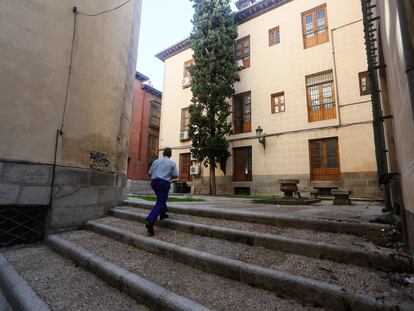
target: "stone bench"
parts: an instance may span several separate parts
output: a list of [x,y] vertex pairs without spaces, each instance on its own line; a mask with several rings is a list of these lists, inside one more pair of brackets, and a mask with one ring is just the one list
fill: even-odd
[[349,197],[352,193],[352,191],[351,190],[343,189],[332,189],[330,193],[334,196],[333,205],[350,205],[352,204],[350,199]]
[[295,192],[295,193],[299,199],[303,197],[302,196],[301,194],[305,193],[309,193],[309,198],[313,198],[316,199],[319,192],[317,189],[309,188],[303,188],[305,189],[300,189],[300,190]]

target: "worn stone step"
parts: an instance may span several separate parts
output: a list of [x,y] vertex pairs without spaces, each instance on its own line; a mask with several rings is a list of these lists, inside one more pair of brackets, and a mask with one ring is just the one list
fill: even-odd
[[[50,310],[81,311],[106,311],[120,310],[129,311],[145,311],[150,309],[144,305],[139,303],[113,288],[92,274],[79,267],[71,261],[61,256],[54,252],[46,246],[42,245],[12,250],[2,253],[12,266],[17,270],[19,274],[30,286],[33,290],[48,306]],[[32,302],[27,304],[27,309],[16,308],[15,310],[40,311],[49,309],[42,309]],[[24,291],[18,290],[25,300],[28,297]]]
[[398,307],[402,310],[410,310],[414,307],[413,303],[400,301],[387,297],[378,297],[332,284],[263,267],[228,258],[207,253],[158,240],[93,221],[88,221],[86,227],[99,233],[107,235],[122,242],[128,243],[142,249],[188,265],[196,268],[255,286],[274,291],[280,294],[291,297],[307,303],[318,303],[325,307],[337,310],[393,310]]
[[154,310],[183,311],[208,311],[211,310],[186,298],[178,295],[132,273],[115,265],[75,244],[55,235],[48,236],[47,244],[59,253],[68,257],[83,267],[88,269],[113,286],[125,292],[136,300],[144,302]]
[[[336,233],[361,234],[365,235],[370,232],[380,232],[383,230],[389,230],[392,228],[388,225],[365,222],[355,222],[343,220],[332,220],[313,218],[309,218],[297,217],[280,214],[269,214],[254,212],[226,210],[226,209],[203,207],[202,208],[192,207],[169,206],[169,211],[173,213],[203,217],[239,221],[249,223],[257,223],[280,227],[288,227],[302,229],[306,229]],[[144,209],[151,209],[154,203],[141,203],[125,201],[124,206],[136,207]]]
[[[177,231],[165,228],[156,228],[156,233],[154,239],[182,246],[188,248],[253,264],[272,269],[331,283],[348,289],[357,290],[377,296],[381,296],[386,295],[397,300],[411,300],[414,304],[414,288],[402,287],[400,283],[393,281],[393,273],[389,273],[379,270],[342,263],[338,263],[328,260],[318,259],[272,250],[258,246],[252,246],[240,243],[228,241],[210,237],[195,235],[191,233]],[[147,236],[146,228],[142,225],[132,221],[111,217],[105,217],[94,222],[143,236]],[[90,226],[90,230],[94,230],[95,226]],[[98,232],[102,228],[97,228]]]
[[33,310],[48,311],[49,309],[45,302],[36,294],[30,286],[19,274],[4,256],[0,254],[0,309],[7,310],[29,311]]
[[[312,241],[265,233],[228,228],[220,226],[208,225],[198,223],[182,221],[173,219],[171,214],[171,218],[156,223],[160,226],[184,232],[188,232],[204,236],[213,237],[230,241],[241,242],[250,245],[262,246],[270,249],[317,258],[323,258],[339,262],[351,263],[356,265],[379,268],[384,268],[392,271],[411,272],[411,263],[408,257],[404,257],[390,250],[378,247],[371,251],[367,247],[359,248],[347,245],[337,245]],[[111,210],[111,214],[115,217],[143,222],[145,222],[146,214],[137,210],[128,210],[117,208]],[[188,220],[198,221],[193,215]],[[331,240],[333,235],[331,232]]]
[[[59,239],[64,239],[94,254],[93,256],[100,256],[104,260],[132,273],[177,294],[214,310],[232,310],[239,311],[241,307],[245,310],[321,310],[310,306],[305,306],[290,299],[281,297],[274,293],[263,289],[250,286],[242,282],[237,282],[224,277],[203,271],[175,261],[143,250],[90,231],[75,231],[59,234]],[[87,262],[91,260],[76,255],[79,262]],[[95,264],[84,263],[84,265],[94,269]],[[108,273],[112,269],[108,267],[104,273]]]

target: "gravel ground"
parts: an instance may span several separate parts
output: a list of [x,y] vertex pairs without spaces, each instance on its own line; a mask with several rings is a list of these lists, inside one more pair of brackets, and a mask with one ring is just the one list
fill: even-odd
[[160,257],[106,237],[87,231],[76,231],[61,234],[61,237],[74,242],[92,252],[127,270],[143,277],[157,284],[215,310],[235,310],[239,311],[241,307],[245,310],[281,310],[285,311],[308,310],[322,310],[316,308],[304,306],[286,298],[282,298],[271,292],[258,288],[254,288],[243,283],[234,281],[195,269],[168,259]]
[[[195,235],[176,231],[164,228],[156,227],[156,233],[155,238],[168,242],[217,255],[227,257],[262,266],[273,269],[311,278],[332,283],[352,289],[359,290],[379,296],[384,295],[400,298],[405,296],[410,297],[414,300],[414,287],[405,287],[391,281],[387,273],[372,269],[348,264],[342,264],[327,260],[323,260],[271,250],[261,247],[253,246],[212,238]],[[113,217],[108,217],[98,220],[99,222],[139,234],[147,235],[144,225],[133,221],[124,220]]]
[[62,257],[54,252],[46,246],[37,246],[7,251],[3,254],[7,259],[39,296],[48,305],[51,310],[74,311],[144,311],[151,310],[147,307],[138,303],[119,291],[111,287],[90,273],[77,266],[71,261]]
[[[312,241],[345,246],[351,246],[357,249],[389,253],[391,249],[377,246],[363,237],[347,234],[342,234],[318,231],[302,229],[278,227],[274,226],[259,224],[226,220],[178,214],[169,213],[170,219],[183,221],[200,224],[223,227],[242,230],[252,232],[273,234],[292,238],[303,239]],[[147,215],[149,211],[145,209],[130,207],[123,207],[122,209]]]

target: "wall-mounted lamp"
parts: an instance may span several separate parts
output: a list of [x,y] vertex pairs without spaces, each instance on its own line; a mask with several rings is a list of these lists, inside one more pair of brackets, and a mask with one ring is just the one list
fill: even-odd
[[260,142],[263,146],[265,150],[266,144],[266,135],[267,134],[263,133],[263,128],[262,130],[261,126],[258,126],[257,130],[256,128],[256,135],[259,141],[259,144]]

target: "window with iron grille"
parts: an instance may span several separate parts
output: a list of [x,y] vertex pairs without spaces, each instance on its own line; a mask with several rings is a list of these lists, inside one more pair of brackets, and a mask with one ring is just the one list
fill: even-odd
[[323,120],[334,119],[336,118],[336,110],[334,88],[333,78],[333,74],[332,70],[331,70],[320,73],[306,76],[308,114],[308,121],[311,122]]
[[311,176],[311,180],[326,181],[330,181],[339,180],[341,177],[339,157],[338,140],[335,136],[334,138],[331,138],[312,140],[309,141],[310,166]]
[[371,93],[370,85],[368,75],[368,71],[364,71],[366,72],[360,72],[359,75],[359,81],[360,95],[362,96],[366,95],[370,95]]
[[305,49],[310,47],[324,43],[329,41],[328,27],[327,12],[326,4],[317,7],[303,13],[302,14],[302,25],[304,45]]
[[284,92],[278,92],[280,93],[272,94],[271,97],[271,109],[272,113],[277,113],[286,111],[285,110],[285,97]]
[[9,247],[14,245],[35,243],[44,240],[46,222],[47,206],[0,206],[0,247]]
[[189,126],[190,118],[189,108],[187,107],[188,108],[183,108],[181,111],[181,131],[187,131],[189,130]]
[[233,96],[233,123],[234,133],[237,134],[242,133],[251,132],[251,93],[248,92],[240,94]]
[[160,121],[161,109],[161,105],[159,102],[153,101],[151,103],[150,109],[149,126],[157,128],[161,127],[160,126]]
[[252,181],[252,149],[250,145],[249,147],[233,148],[233,181]]
[[280,33],[279,26],[276,27],[269,30],[269,46],[272,46],[280,43]]
[[234,53],[235,53],[234,57],[235,61],[240,60],[242,60],[244,68],[246,68],[250,67],[250,36],[247,36],[236,41],[234,48]]

